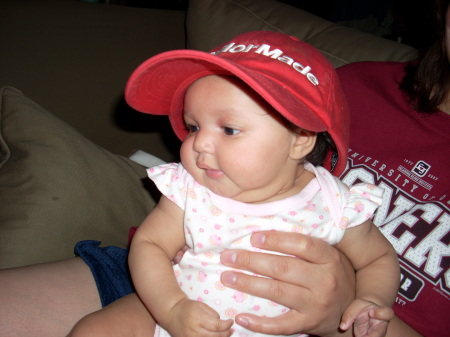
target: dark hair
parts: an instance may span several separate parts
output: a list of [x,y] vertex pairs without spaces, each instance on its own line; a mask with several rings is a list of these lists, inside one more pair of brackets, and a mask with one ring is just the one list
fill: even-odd
[[[337,149],[335,144],[328,132],[317,132],[316,142],[313,149],[304,159],[309,162],[315,166],[323,166],[325,160],[327,155],[331,151],[337,154]],[[301,133],[302,129],[288,120],[284,118],[280,119],[283,124],[290,132],[298,134]]]
[[450,66],[446,48],[445,36],[446,12],[450,2],[449,0],[433,0],[432,12],[435,18],[434,23],[435,27],[432,45],[423,55],[418,62],[409,64],[406,69],[406,75],[400,85],[400,87],[408,96],[411,103],[416,110],[427,113],[433,113],[446,99],[450,90]]
[[311,163],[315,166],[323,166],[325,158],[326,158],[327,154],[331,151],[337,155],[337,151],[336,146],[334,142],[328,132],[320,132],[322,133],[317,133],[317,137],[315,146],[311,152],[306,156],[305,160]]

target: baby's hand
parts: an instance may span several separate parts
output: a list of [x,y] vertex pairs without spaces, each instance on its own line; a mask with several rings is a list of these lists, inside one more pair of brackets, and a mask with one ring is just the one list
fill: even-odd
[[221,320],[219,314],[209,306],[201,302],[190,300],[186,298],[178,302],[172,309],[167,316],[167,320],[161,325],[174,337],[182,336],[191,337],[226,337],[231,336],[232,332],[231,327],[233,324],[233,319]]
[[381,306],[369,301],[361,299],[355,299],[344,312],[342,318],[339,328],[345,331],[353,324],[354,337],[384,337],[386,334],[388,323],[394,317],[394,313],[392,309],[388,307]]

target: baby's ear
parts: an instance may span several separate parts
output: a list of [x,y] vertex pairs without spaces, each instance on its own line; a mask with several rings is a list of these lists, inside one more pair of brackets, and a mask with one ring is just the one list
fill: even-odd
[[290,155],[290,158],[294,160],[300,160],[306,157],[314,148],[316,141],[318,133],[304,130],[301,130],[300,133],[293,135],[293,142]]

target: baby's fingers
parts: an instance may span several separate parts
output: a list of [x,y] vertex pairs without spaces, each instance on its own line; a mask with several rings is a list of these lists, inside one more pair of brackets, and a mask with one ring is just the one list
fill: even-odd
[[202,324],[205,329],[211,332],[215,332],[219,333],[215,336],[222,337],[231,336],[232,332],[231,327],[233,324],[235,322],[231,319],[226,320],[214,319],[206,319]]
[[366,311],[367,319],[368,322],[369,318],[368,303],[359,299],[356,299],[350,304],[344,312],[342,316],[341,322],[339,326],[340,329],[345,331],[349,329],[359,315],[360,315],[365,311]]
[[347,330],[353,323],[353,328],[354,336],[359,337],[384,337],[386,334],[388,323],[394,316],[393,309],[386,307],[380,307],[369,301],[358,299],[353,301],[343,314],[340,329]]
[[374,337],[385,337],[386,335],[388,323],[385,321],[379,321],[375,322],[372,322],[368,331],[366,326],[360,327],[359,324],[355,323],[354,328],[355,336]]
[[388,322],[394,318],[394,312],[392,308],[386,307],[381,307],[373,309],[371,309],[369,314],[370,318],[377,319],[377,320],[386,321]]
[[234,322],[232,319],[225,320],[221,320],[219,314],[213,309],[207,305],[203,303],[199,303],[200,308],[203,312],[203,317],[201,322],[201,326],[206,330],[210,332],[218,332],[213,336],[222,337],[226,337],[231,336],[232,332],[231,327]]

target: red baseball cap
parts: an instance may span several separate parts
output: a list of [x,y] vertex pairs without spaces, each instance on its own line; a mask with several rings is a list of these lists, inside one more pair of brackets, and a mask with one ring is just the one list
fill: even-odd
[[239,35],[209,53],[192,50],[174,50],[159,54],[143,62],[131,75],[125,88],[125,99],[131,107],[141,112],[158,115],[168,115],[175,133],[182,141],[187,134],[183,119],[183,103],[186,90],[197,79],[210,75],[232,75],[238,77],[256,92],[276,110],[287,119],[301,128],[315,132],[328,132],[337,146],[337,153],[329,153],[323,165],[335,175],[342,173],[346,166],[349,132],[349,110],[337,76],[333,67],[317,49],[295,37],[272,31],[254,31]]

